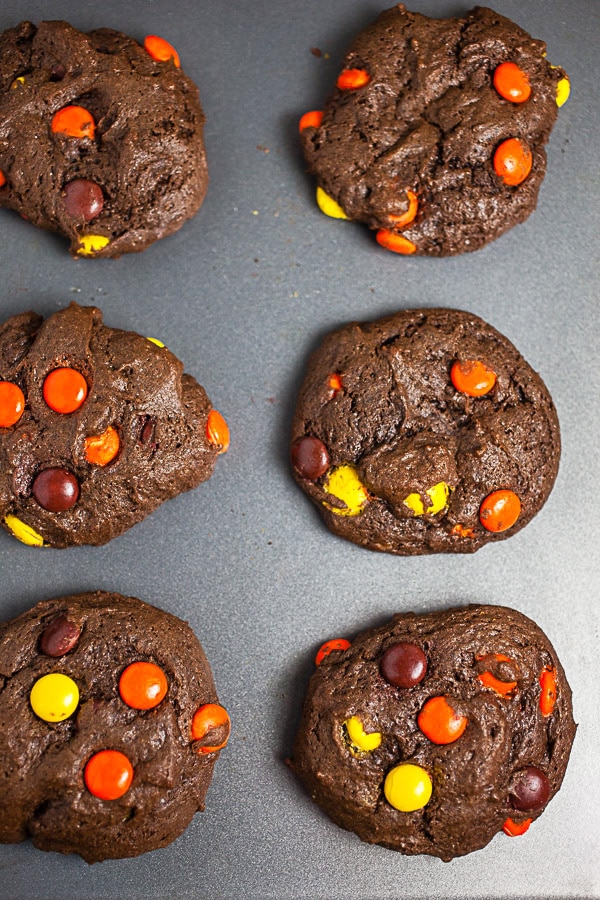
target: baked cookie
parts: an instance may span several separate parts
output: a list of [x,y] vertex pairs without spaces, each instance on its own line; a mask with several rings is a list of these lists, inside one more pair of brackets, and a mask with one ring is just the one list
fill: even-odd
[[346,56],[334,90],[322,110],[305,114],[300,121],[301,142],[309,171],[318,177],[317,201],[324,214],[363,222],[376,231],[377,240],[383,247],[404,254],[443,256],[476,250],[527,218],[534,209],[547,164],[544,148],[560,107],[569,94],[569,82],[563,70],[550,64],[545,57],[545,43],[533,39],[514,23],[489,9],[477,7],[463,18],[435,20],[407,11],[401,3],[380,15],[376,22],[358,36]]
[[370,549],[406,555],[434,552],[473,552],[489,541],[505,539],[527,524],[544,504],[556,479],[560,453],[559,425],[551,397],[542,381],[508,340],[474,314],[450,309],[420,309],[403,311],[374,323],[352,323],[326,337],[310,360],[293,421],[291,456],[294,478],[319,509],[328,527],[335,533]]
[[109,858],[131,857],[166,845],[180,835],[204,803],[216,759],[229,736],[229,717],[218,701],[209,664],[195,635],[185,621],[140,601],[114,593],[94,592],[46,601],[11,621],[0,624],[0,770],[3,774],[3,801],[0,807],[0,842],[15,843],[30,837],[39,849],[80,854],[89,864]]
[[365,840],[408,854],[428,853],[446,860],[483,848],[500,830],[511,836],[523,834],[559,789],[564,776],[576,727],[572,718],[571,691],[552,645],[534,622],[512,609],[493,606],[473,606],[436,613],[396,615],[388,624],[360,634],[351,644],[345,640],[328,641],[317,654],[317,669],[310,682],[291,764],[311,795],[334,822]]
[[0,520],[4,527],[27,545],[62,547],[81,544],[104,544],[144,518],[166,500],[196,486],[211,476],[218,453],[226,451],[230,437],[223,417],[213,408],[203,388],[189,374],[183,374],[183,365],[159,340],[104,326],[100,309],[73,304],[44,320],[33,312],[15,316],[0,326]]
[[195,84],[182,72],[176,50],[162,38],[149,35],[142,46],[125,34],[102,28],[84,35],[65,22],[49,21],[37,27],[26,21],[0,35],[0,206],[15,209],[34,224],[67,236],[73,256],[115,257],[144,249],[152,242],[171,233],[197,212],[205,196],[208,178],[202,133],[204,118]]

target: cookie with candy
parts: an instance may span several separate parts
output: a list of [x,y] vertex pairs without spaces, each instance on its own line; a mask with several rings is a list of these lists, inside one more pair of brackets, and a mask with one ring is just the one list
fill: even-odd
[[311,678],[290,765],[315,801],[338,826],[355,832],[362,840],[409,854],[429,854],[448,860],[484,847],[501,831],[512,838],[525,833],[561,787],[575,733],[569,684],[551,643],[534,621],[506,607],[476,605],[428,614],[400,614],[381,627],[371,629],[351,640],[331,640],[317,653],[317,670]]
[[403,555],[437,552],[473,552],[487,543],[514,535],[534,517],[548,498],[557,474],[560,455],[559,425],[554,405],[545,385],[508,339],[475,315],[454,309],[419,309],[402,311],[376,322],[350,324],[328,335],[311,357],[297,403],[292,429],[291,461],[294,478],[318,508],[327,526],[336,534],[368,548]]
[[228,450],[229,427],[194,378],[183,372],[183,364],[158,340],[105,326],[99,309],[72,304],[44,320],[33,312],[15,316],[0,326],[0,524],[15,537],[27,545],[64,547],[81,544],[104,544],[144,518],[166,500],[197,486],[211,476],[218,454]]
[[197,811],[203,810],[216,759],[229,738],[230,724],[226,710],[219,704],[209,663],[191,627],[176,617],[138,600],[113,593],[95,592],[44,601],[11,621],[0,623],[0,770],[5,774],[0,812],[0,841],[11,844],[30,838],[39,849],[79,854],[90,863],[112,858],[131,857],[167,845],[183,832]]
[[206,192],[208,178],[203,136],[204,117],[195,83],[183,73],[177,51],[164,39],[150,34],[142,44],[120,32],[104,28],[86,34],[59,20],[34,25],[26,21],[0,34],[0,205],[15,210],[34,224],[68,237],[72,255],[79,257],[113,257],[145,249],[150,243],[179,229],[199,209]]
[[570,88],[566,72],[547,61],[544,44],[495,11],[477,6],[463,18],[433,19],[411,12],[402,3],[386,11],[356,38],[345,58],[334,88],[322,110],[312,110],[300,118],[300,134],[305,159],[317,182],[317,202],[322,212],[334,218],[364,222],[375,231],[379,245],[398,254],[445,256],[478,249],[528,217],[534,209],[546,168],[545,144]]

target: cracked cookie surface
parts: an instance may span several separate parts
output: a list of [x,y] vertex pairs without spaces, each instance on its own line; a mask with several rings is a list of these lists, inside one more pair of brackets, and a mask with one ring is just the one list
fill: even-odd
[[343,649],[334,649],[319,661],[310,682],[290,765],[315,801],[334,822],[365,840],[408,854],[431,854],[446,860],[483,848],[500,830],[511,836],[521,835],[540,814],[561,786],[575,733],[569,684],[551,643],[535,623],[515,610],[493,606],[471,606],[427,614],[398,614],[387,624],[360,634]]
[[508,537],[526,525],[543,506],[555,482],[560,456],[560,435],[556,410],[543,382],[506,338],[474,314],[450,309],[406,310],[373,323],[352,323],[326,337],[310,359],[298,399],[292,429],[291,460],[295,480],[317,506],[327,526],[338,535],[371,549],[406,555],[434,552],[474,552],[486,543]]
[[84,34],[65,22],[51,21],[35,26],[27,21],[0,34],[0,205],[16,210],[35,225],[67,236],[73,256],[113,257],[145,249],[150,243],[179,229],[199,208],[206,192],[208,177],[202,133],[204,118],[196,85],[181,70],[176,51],[165,41],[152,35],[147,49],[128,36],[108,28]]

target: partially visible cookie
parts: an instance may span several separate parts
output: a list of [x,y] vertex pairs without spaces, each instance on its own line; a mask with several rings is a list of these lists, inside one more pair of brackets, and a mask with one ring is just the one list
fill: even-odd
[[534,209],[547,164],[544,148],[560,107],[569,94],[569,82],[564,71],[545,59],[545,43],[534,39],[511,21],[489,9],[477,6],[463,18],[433,19],[408,11],[402,3],[386,11],[357,37],[346,56],[334,90],[322,110],[309,112],[300,121],[302,146],[309,170],[317,179],[317,201],[324,214],[359,221],[376,230],[379,244],[401,254],[443,256],[476,250],[527,218]]
[[523,834],[561,787],[575,733],[569,684],[551,643],[535,623],[515,610],[493,606],[473,606],[436,613],[396,615],[388,624],[364,632],[352,641],[327,641],[317,656],[317,670],[311,679],[290,765],[315,801],[338,826],[355,832],[362,840],[408,854],[429,854],[448,860],[484,847],[501,830],[511,837]]
[[405,310],[373,323],[352,323],[328,335],[310,359],[296,408],[292,429],[291,460],[295,480],[312,499],[332,532],[370,549],[405,555],[435,552],[473,552],[488,542],[504,539],[525,526],[543,506],[555,482],[560,456],[560,436],[556,410],[545,385],[507,338],[473,314],[450,309]]
[[115,257],[146,248],[150,243],[173,232],[197,212],[205,196],[208,179],[202,132],[204,119],[196,86],[182,71],[176,50],[161,37],[148,36],[143,46],[123,33],[104,28],[84,34],[62,21],[48,21],[37,26],[27,21],[0,34],[0,205],[15,209],[34,224],[69,237],[73,256]]
[[230,439],[227,425],[194,377],[183,373],[183,365],[159,340],[104,326],[100,309],[73,304],[46,319],[31,312],[13,317],[0,326],[0,523],[16,537],[28,545],[62,547],[83,544],[104,544],[144,518],[166,500],[192,488],[210,477],[218,454],[226,450]]
[[168,845],[186,828],[196,811],[203,810],[214,764],[229,735],[229,717],[218,701],[209,663],[196,637],[186,622],[141,601],[113,593],[95,592],[44,601],[11,621],[0,624],[0,768],[4,777],[0,810],[0,842],[15,843],[30,837],[39,849],[79,854],[89,863],[111,858],[130,857]]

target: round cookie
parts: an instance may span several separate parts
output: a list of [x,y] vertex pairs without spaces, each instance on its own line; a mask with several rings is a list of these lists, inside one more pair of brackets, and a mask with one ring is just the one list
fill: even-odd
[[178,54],[164,39],[149,35],[142,46],[125,34],[102,28],[84,35],[65,22],[51,20],[36,27],[27,21],[0,34],[0,206],[15,209],[34,224],[67,236],[73,256],[113,257],[145,249],[150,243],[179,229],[199,208],[206,192],[208,177],[202,134],[204,119],[196,86],[181,70]]
[[[109,858],[131,857],[169,844],[186,828],[196,811],[202,810],[216,760],[229,735],[229,716],[219,704],[209,664],[195,635],[184,621],[136,599],[99,591],[45,601],[0,627],[0,770],[5,774],[0,819],[0,841],[11,843],[31,838],[39,849],[80,854],[89,864]],[[70,705],[62,709],[66,695],[72,698]]]
[[196,486],[211,476],[217,455],[227,449],[229,437],[226,423],[210,402],[203,388],[189,375],[183,373],[183,364],[159,341],[103,325],[100,309],[73,304],[44,320],[33,312],[15,316],[0,326],[0,523],[27,545],[64,547],[81,544],[104,544],[145,517],[166,500]]
[[435,552],[473,552],[490,541],[502,540],[523,528],[544,505],[557,475],[560,453],[560,431],[554,405],[544,383],[507,339],[475,315],[452,309],[405,310],[373,323],[352,323],[327,336],[309,360],[307,373],[299,395],[292,428],[291,462],[295,480],[314,502],[332,532],[370,549],[405,555]]
[[511,836],[521,835],[540,814],[562,784],[575,732],[569,685],[553,647],[538,626],[522,614],[502,606],[471,606],[437,613],[396,615],[388,624],[364,632],[343,649],[325,647],[309,687],[290,765],[316,802],[337,825],[354,832],[363,840],[408,854],[428,853],[446,860],[483,848],[500,830]]
[[309,170],[317,179],[317,201],[322,211],[330,216],[363,222],[376,231],[381,246],[402,254],[445,256],[476,250],[527,218],[534,209],[546,166],[545,146],[557,115],[557,109],[568,97],[569,83],[564,71],[546,60],[544,42],[533,39],[514,23],[489,9],[477,7],[464,17],[438,20],[407,11],[401,3],[385,12],[357,37],[346,56],[334,90],[322,110],[309,112],[300,121],[301,142]]

